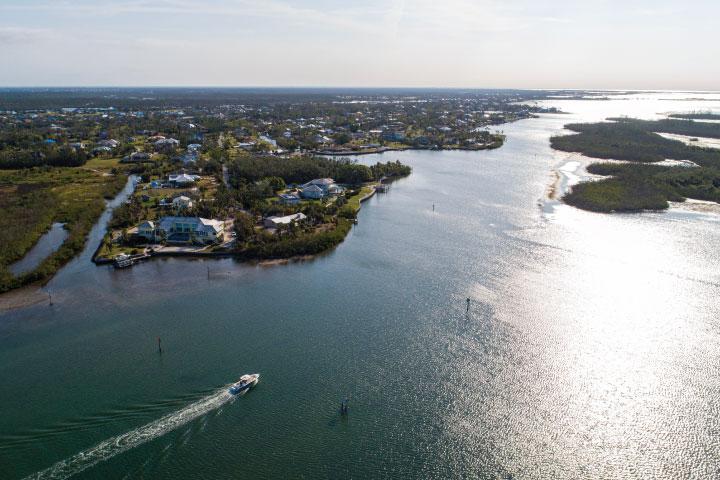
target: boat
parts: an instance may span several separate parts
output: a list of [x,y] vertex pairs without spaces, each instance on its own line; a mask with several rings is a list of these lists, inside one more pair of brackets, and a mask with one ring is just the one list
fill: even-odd
[[230,387],[229,392],[231,395],[235,395],[243,393],[247,391],[253,387],[258,384],[260,374],[246,374],[241,377],[239,381],[234,384]]
[[133,266],[134,262],[134,260],[128,255],[124,253],[115,258],[115,267],[118,268],[125,268]]

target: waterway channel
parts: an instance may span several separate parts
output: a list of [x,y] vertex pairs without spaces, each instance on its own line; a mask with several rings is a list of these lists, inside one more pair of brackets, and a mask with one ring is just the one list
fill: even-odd
[[[338,248],[316,259],[272,265],[241,263],[231,260],[157,258],[123,271],[94,265],[88,260],[103,232],[94,230],[86,251],[49,282],[55,301],[0,313],[0,466],[3,478],[16,479],[40,472],[39,478],[288,478],[656,478],[711,478],[716,477],[720,402],[720,304],[719,216],[680,208],[632,215],[603,215],[579,211],[545,197],[569,155],[551,151],[548,139],[570,121],[596,121],[619,113],[655,119],[657,112],[701,110],[709,103],[662,100],[663,96],[650,94],[605,101],[556,101],[569,115],[545,115],[500,127],[509,138],[502,148],[489,151],[408,151],[358,157],[361,162],[400,160],[413,166],[413,173],[363,204],[358,224]],[[243,373],[261,373],[260,385],[242,398],[228,399],[223,390]],[[339,415],[339,398],[349,397],[349,415]]]

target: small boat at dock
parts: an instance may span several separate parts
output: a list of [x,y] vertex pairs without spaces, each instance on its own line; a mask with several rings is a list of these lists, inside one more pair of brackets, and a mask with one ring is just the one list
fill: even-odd
[[134,261],[129,255],[122,253],[124,254],[122,254],[115,258],[115,267],[118,268],[125,268],[133,266],[134,262]]
[[241,377],[239,381],[234,384],[230,387],[229,392],[231,395],[235,395],[243,393],[247,391],[253,387],[258,384],[260,374],[246,374]]

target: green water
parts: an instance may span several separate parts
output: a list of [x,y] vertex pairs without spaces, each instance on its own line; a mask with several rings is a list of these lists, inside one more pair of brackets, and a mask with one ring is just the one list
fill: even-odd
[[[398,159],[413,166],[413,174],[364,204],[358,225],[336,250],[313,260],[266,266],[219,260],[157,259],[120,272],[88,263],[89,251],[62,270],[50,285],[55,303],[0,313],[0,477],[14,479],[41,472],[40,478],[189,478],[713,478],[717,473],[718,380],[720,260],[715,246],[720,224],[717,215],[679,211],[617,216],[595,215],[541,200],[556,166],[567,159],[551,152],[547,139],[565,123],[628,111],[629,102],[566,102],[576,111],[502,126],[509,139],[502,149],[486,152],[405,152],[382,156],[382,161]],[[228,399],[222,391],[243,373],[261,373],[260,385],[243,397]],[[657,112],[657,103],[643,98],[630,106],[648,117]],[[349,415],[339,415],[339,397],[349,396]],[[157,338],[162,337],[163,354],[157,352]]]

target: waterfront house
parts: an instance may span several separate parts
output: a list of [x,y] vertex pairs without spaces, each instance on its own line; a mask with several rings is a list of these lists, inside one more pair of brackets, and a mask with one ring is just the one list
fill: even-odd
[[304,198],[321,199],[324,194],[323,189],[316,185],[311,184],[302,188],[302,194]]
[[153,236],[156,227],[154,222],[150,221],[147,221],[137,226],[138,236],[144,237],[150,240],[154,240]]
[[153,239],[153,232],[159,236],[164,233],[168,243],[185,243],[189,240],[199,243],[213,242],[224,239],[225,226],[225,222],[218,220],[208,219],[197,217],[184,217],[168,216],[160,219],[157,224],[148,221],[138,226],[138,235],[149,239]]
[[264,226],[269,229],[273,228],[277,228],[281,224],[289,225],[291,223],[295,223],[306,218],[306,216],[302,213],[297,213],[297,214],[285,216],[281,217],[273,216],[266,218],[264,222]]
[[[332,178],[322,178],[318,179],[315,179],[301,186],[303,194],[306,198],[322,198],[322,196],[334,195],[342,191],[342,189],[337,186]],[[317,197],[316,189],[310,188],[314,186],[320,188],[322,191],[322,195]],[[308,194],[305,193],[307,189]]]
[[284,204],[296,205],[301,203],[301,198],[296,194],[291,193],[289,194],[279,194],[278,197],[281,203]]
[[329,188],[336,184],[332,178],[321,178],[319,179],[314,179],[307,183],[301,186],[301,188],[310,187],[308,186],[315,185],[321,188],[325,192],[327,192]]
[[391,141],[397,140],[401,140],[405,138],[405,133],[402,131],[394,131],[384,130],[381,135],[383,139]]

